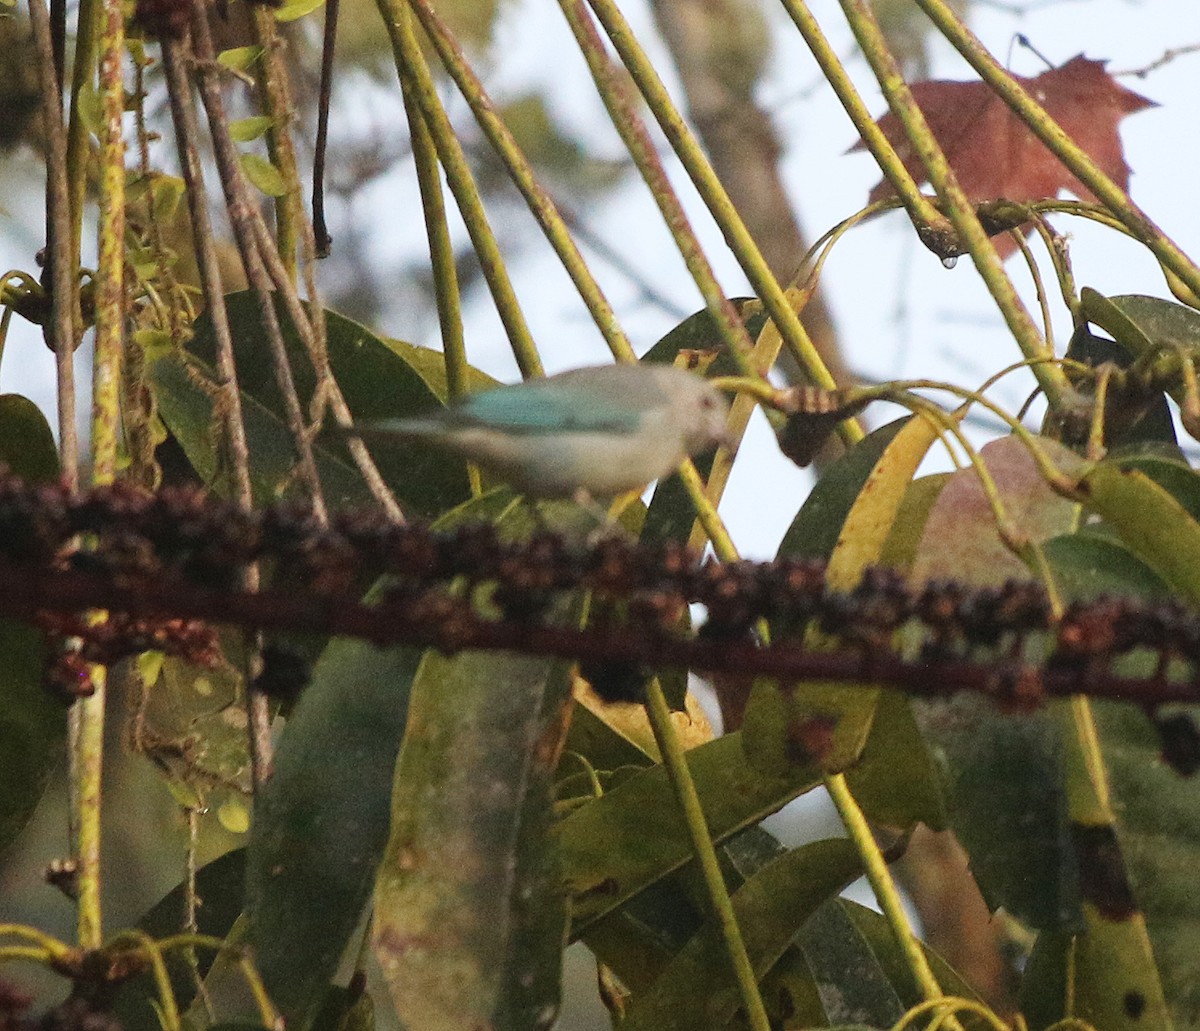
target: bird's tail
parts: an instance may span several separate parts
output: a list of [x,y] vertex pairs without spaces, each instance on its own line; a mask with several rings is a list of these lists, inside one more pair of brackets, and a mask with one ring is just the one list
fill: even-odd
[[369,444],[409,441],[427,439],[439,436],[444,430],[430,420],[415,419],[392,419],[361,423],[346,427],[331,427],[331,432],[337,436],[347,438],[358,438]]

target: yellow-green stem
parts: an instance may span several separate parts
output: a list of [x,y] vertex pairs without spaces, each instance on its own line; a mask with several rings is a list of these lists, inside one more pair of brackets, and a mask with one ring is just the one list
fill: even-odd
[[[96,311],[93,380],[92,437],[92,479],[97,486],[111,483],[115,478],[120,420],[121,369],[125,320],[124,253],[125,207],[125,175],[123,125],[124,99],[124,12],[120,0],[104,0],[99,10],[99,86],[101,106],[98,261],[95,282]],[[78,839],[78,944],[91,950],[102,944],[100,845],[102,786],[101,782],[107,670],[95,665],[89,669],[94,694],[76,703],[78,716],[76,767]],[[95,612],[90,618],[99,621],[105,616]]]
[[407,0],[375,0],[392,43],[395,62],[402,86],[406,84],[421,112],[434,143],[451,191],[459,208],[522,375],[526,379],[543,375],[542,364],[505,267],[498,243],[489,225],[484,207],[464,153],[441,102],[415,33]]
[[[74,48],[69,116],[67,130],[67,185],[71,223],[71,278],[77,289],[80,267],[83,214],[91,155],[91,137],[82,112],[83,93],[91,84],[96,68],[97,31],[100,14],[100,0],[80,0],[76,24],[77,28]],[[76,296],[74,314],[76,339],[83,333],[82,319]]]
[[894,149],[874,120],[833,48],[828,41],[804,0],[782,0],[782,4],[796,26],[860,136],[897,194],[915,226],[944,227],[940,232],[947,232],[946,219],[921,192]]
[[[636,39],[614,0],[588,0],[651,110],[755,291],[775,323],[779,332],[814,384],[829,389],[837,385],[810,339],[800,319],[762,254],[700,145],[673,103],[655,68]],[[862,431],[855,420],[847,420],[841,425],[843,438],[850,445],[862,438]],[[760,354],[750,363],[752,374],[770,366]]]
[[552,199],[537,181],[531,166],[492,103],[481,82],[470,67],[460,47],[427,0],[410,0],[412,7],[434,44],[445,67],[455,81],[481,129],[499,157],[572,281],[614,357],[625,362],[635,360],[635,353],[606,297],[585,263]]
[[27,925],[5,923],[0,925],[0,937],[9,936],[27,940],[33,942],[37,948],[56,960],[62,961],[68,957],[72,951],[70,946],[38,929]]
[[843,774],[834,774],[824,777],[825,786],[848,834],[863,862],[866,875],[881,911],[889,924],[908,967],[925,1000],[941,999],[943,993],[934,975],[923,950],[909,923],[897,888],[864,814],[852,794]]
[[[537,182],[530,167],[507,129],[496,114],[489,98],[449,32],[424,0],[412,0],[412,5],[484,132],[505,165],[573,281],[617,360],[636,361],[633,349],[617,323],[615,314],[586,266],[553,203]],[[732,543],[720,522],[715,505],[706,494],[703,482],[689,461],[682,476],[702,524],[716,540],[723,540],[732,552]]]
[[47,951],[35,946],[0,946],[0,964],[18,960],[30,962],[45,966],[50,964],[53,958]]
[[657,204],[675,244],[704,301],[730,354],[747,375],[761,375],[761,370],[753,369],[749,362],[752,342],[735,309],[723,292],[660,161],[625,80],[611,62],[583,0],[559,0],[559,4],[586,62],[612,122]]
[[[1011,281],[1003,269],[1001,259],[985,233],[972,204],[967,198],[902,76],[867,0],[839,0],[850,26],[872,69],[891,108],[904,127],[906,135],[921,159],[929,179],[961,241],[965,245],[980,275],[993,297],[1011,333],[1027,360],[1049,356],[1045,342],[1021,302]],[[1032,368],[1052,408],[1060,408],[1070,396],[1070,386],[1060,368],[1050,363],[1040,363]]]
[[181,1021],[174,990],[161,947],[152,937],[140,930],[121,931],[109,945],[118,947],[127,946],[141,953],[149,963],[158,998],[158,1018],[164,1031],[180,1031]]
[[426,228],[442,343],[448,393],[451,399],[462,397],[468,390],[466,348],[462,322],[461,301],[454,251],[447,221],[436,149],[420,110],[410,90],[402,81],[402,90]]
[[[735,452],[725,447],[719,447],[714,457],[705,488],[705,497],[715,505],[722,497],[732,469]],[[783,343],[781,332],[776,322],[770,321],[761,331],[751,355],[751,362],[755,367],[765,369],[772,367],[777,359]],[[756,405],[756,390],[737,393],[733,400],[727,422],[728,432],[737,440],[741,440]],[[707,529],[700,521],[693,529],[688,541],[689,546],[696,550],[702,550]],[[768,380],[748,377],[743,380],[761,389],[773,390]],[[848,420],[843,423],[851,434],[860,429],[856,420]],[[764,412],[772,415],[776,414],[771,408],[764,408]],[[785,297],[784,304],[790,310]]]
[[658,680],[652,678],[647,689],[646,709],[654,736],[685,819],[716,921],[735,974],[750,1027],[755,1031],[770,1031],[770,1026],[751,962],[745,947],[694,782],[690,774],[683,748],[671,719],[670,711]]
[[[1046,482],[1062,493],[1069,493],[1074,480],[1054,465],[1038,442],[1036,435],[1004,409],[984,396],[981,391],[970,391],[952,384],[931,380],[893,381],[881,387],[870,388],[870,393],[906,404],[917,395],[910,395],[908,401],[903,397],[909,391],[927,389],[944,391],[963,398],[966,406],[977,403],[1006,424],[1012,432],[1026,447]],[[930,404],[921,397],[920,402]]]

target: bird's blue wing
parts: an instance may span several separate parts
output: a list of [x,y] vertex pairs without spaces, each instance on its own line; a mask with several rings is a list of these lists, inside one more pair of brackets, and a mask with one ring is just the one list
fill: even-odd
[[452,410],[451,419],[456,422],[489,426],[515,433],[588,432],[635,432],[646,407],[643,399],[622,392],[615,396],[612,391],[594,388],[605,384],[563,382],[563,376],[547,380],[536,380],[514,386],[471,395]]

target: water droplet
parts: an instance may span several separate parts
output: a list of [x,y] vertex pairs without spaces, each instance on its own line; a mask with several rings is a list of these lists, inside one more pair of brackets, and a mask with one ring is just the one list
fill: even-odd
[[941,262],[944,268],[949,269],[953,269],[956,265],[958,261],[958,256],[949,256],[943,258]]

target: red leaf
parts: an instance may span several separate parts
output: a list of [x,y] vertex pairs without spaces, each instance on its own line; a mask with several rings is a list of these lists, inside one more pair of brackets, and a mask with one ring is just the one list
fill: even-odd
[[[912,84],[911,91],[968,198],[975,203],[1004,198],[1015,202],[1055,198],[1061,190],[1068,190],[1084,201],[1096,199],[1014,114],[984,82],[933,80]],[[1111,178],[1126,191],[1130,175],[1117,130],[1122,117],[1158,104],[1125,88],[1104,70],[1106,62],[1090,60],[1081,55],[1034,78],[1013,77]],[[896,116],[889,112],[876,123],[897,151],[909,173],[920,182],[926,181],[924,169]],[[871,202],[896,195],[886,178],[869,193]],[[1016,249],[1010,237],[1006,236],[994,241],[1003,257]],[[861,140],[852,150],[865,148]]]

